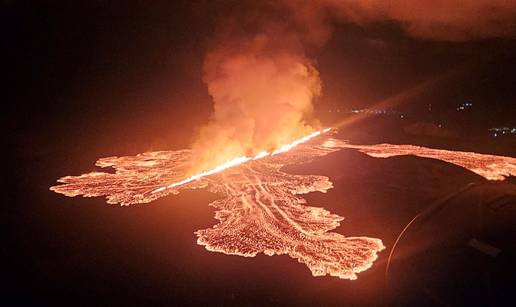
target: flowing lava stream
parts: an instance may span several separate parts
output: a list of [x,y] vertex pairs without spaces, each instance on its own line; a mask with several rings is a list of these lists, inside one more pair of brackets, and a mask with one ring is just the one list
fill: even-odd
[[50,190],[69,196],[81,195],[87,197],[106,196],[108,203],[126,205],[149,202],[169,194],[177,194],[182,190],[204,188],[222,197],[209,205],[216,208],[215,218],[220,222],[213,227],[197,231],[197,243],[212,251],[249,257],[262,253],[270,256],[286,254],[307,266],[314,276],[330,275],[345,279],[357,279],[356,274],[369,268],[377,257],[377,253],[385,248],[380,239],[365,237],[349,237],[330,231],[339,226],[343,218],[319,207],[308,206],[300,195],[316,191],[324,193],[333,186],[328,177],[313,175],[294,175],[280,171],[286,165],[306,163],[314,159],[345,148],[356,149],[371,156],[384,158],[397,155],[413,155],[443,160],[469,169],[489,179],[502,179],[506,176],[516,174],[516,158],[435,149],[406,145],[354,145],[328,136],[327,129],[313,133],[271,152],[262,152],[254,157],[237,157],[220,166],[185,179],[191,156],[191,150],[149,152],[133,156],[101,158],[95,164],[100,167],[114,167],[116,173],[93,172],[77,176],[66,176],[58,180],[62,185],[52,186]]
[[503,180],[508,176],[516,176],[516,158],[471,152],[457,151],[430,148],[411,145],[396,145],[388,144],[366,145],[351,145],[349,144],[344,147],[356,149],[370,156],[378,158],[385,158],[403,155],[412,155],[426,158],[430,158],[440,160],[460,166],[469,170],[489,180]]

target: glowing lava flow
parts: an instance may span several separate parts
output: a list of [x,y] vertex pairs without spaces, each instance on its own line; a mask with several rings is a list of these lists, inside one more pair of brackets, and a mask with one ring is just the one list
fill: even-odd
[[268,154],[263,152],[252,158],[244,158],[183,180],[192,152],[188,150],[151,152],[135,156],[103,158],[97,161],[97,166],[115,168],[115,173],[94,172],[78,176],[69,176],[58,179],[62,184],[50,189],[68,196],[107,196],[107,203],[118,203],[124,205],[149,202],[166,195],[188,189],[206,188],[222,197],[209,205],[216,208],[215,218],[220,222],[211,228],[197,231],[198,243],[211,251],[248,257],[263,253],[270,256],[286,254],[307,266],[314,276],[330,275],[346,279],[357,279],[356,274],[369,268],[377,257],[377,253],[385,248],[380,239],[365,237],[349,237],[330,231],[339,226],[343,218],[322,208],[309,206],[300,195],[316,191],[325,192],[333,186],[327,177],[311,175],[294,175],[280,171],[284,165],[306,163],[313,159],[340,150],[346,143],[323,136],[316,138],[322,132],[316,132]]
[[149,202],[169,194],[177,194],[182,190],[204,188],[221,196],[210,205],[216,208],[215,218],[220,222],[211,228],[197,231],[198,243],[211,251],[248,257],[263,253],[270,256],[286,254],[307,266],[314,276],[330,275],[346,279],[355,279],[358,273],[369,268],[377,257],[377,253],[385,248],[381,240],[367,237],[349,237],[330,231],[338,227],[343,218],[322,208],[308,206],[300,195],[316,191],[325,192],[333,186],[327,177],[311,175],[293,175],[280,170],[286,165],[306,163],[317,157],[321,157],[344,148],[356,149],[371,156],[384,158],[399,155],[413,155],[441,160],[464,167],[488,179],[500,180],[510,175],[516,175],[516,158],[465,152],[435,149],[408,145],[379,144],[375,145],[354,145],[326,136],[316,137],[330,129],[313,133],[271,152],[261,152],[253,157],[240,157],[218,167],[185,179],[185,174],[190,164],[191,150],[148,152],[134,156],[101,158],[97,161],[96,166],[115,168],[115,173],[93,172],[77,176],[68,176],[57,180],[64,184],[51,187],[52,191],[69,196],[82,195],[86,197],[105,196],[108,203],[126,205]]
[[354,145],[348,144],[344,147],[356,149],[370,156],[380,158],[386,158],[394,156],[407,155],[412,155],[426,158],[430,158],[440,160],[460,166],[469,170],[489,180],[503,180],[508,176],[516,176],[516,158],[471,152],[456,151],[430,148],[411,145],[397,145],[387,144],[365,145]]
[[251,160],[255,160],[263,158],[270,155],[274,155],[285,152],[293,148],[298,145],[308,141],[313,138],[321,134],[321,133],[325,133],[331,130],[331,128],[327,128],[320,131],[316,131],[306,136],[296,140],[289,144],[283,146],[275,150],[271,153],[264,151],[259,152],[256,156],[252,157],[241,156],[232,159],[223,164],[216,167],[210,170],[199,173],[183,180],[157,189],[151,192],[155,193],[163,191],[169,188],[173,188],[179,186],[222,171],[229,168],[242,164]]

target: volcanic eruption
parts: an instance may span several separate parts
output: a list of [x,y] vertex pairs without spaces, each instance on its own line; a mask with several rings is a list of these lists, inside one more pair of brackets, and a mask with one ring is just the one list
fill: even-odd
[[[345,148],[355,149],[371,156],[384,158],[399,155],[412,155],[441,160],[464,167],[490,180],[499,180],[516,173],[516,158],[427,148],[408,145],[356,145],[337,139],[312,116],[314,101],[321,92],[321,81],[311,52],[318,49],[331,37],[329,18],[342,19],[361,25],[379,20],[399,20],[410,35],[431,39],[462,40],[479,37],[493,37],[505,34],[507,29],[491,22],[493,17],[474,22],[477,11],[488,7],[499,13],[502,6],[481,1],[462,7],[464,18],[441,18],[440,10],[432,11],[421,20],[422,9],[401,10],[395,5],[373,5],[371,1],[319,1],[307,2],[284,0],[274,3],[254,4],[253,10],[242,9],[236,14],[224,20],[214,36],[204,62],[203,79],[214,102],[213,112],[206,125],[199,128],[190,149],[148,152],[132,156],[99,158],[95,166],[115,169],[114,173],[96,171],[77,176],[65,176],[57,181],[63,184],[51,187],[52,191],[68,196],[105,197],[110,204],[128,205],[146,203],[185,190],[205,188],[221,197],[209,205],[216,208],[215,218],[220,222],[215,226],[197,231],[197,243],[211,251],[248,257],[263,253],[270,256],[286,254],[307,266],[314,276],[330,275],[345,279],[356,279],[358,273],[368,269],[385,247],[380,238],[348,237],[332,231],[339,226],[343,218],[320,207],[309,206],[301,195],[316,191],[324,193],[333,187],[329,177],[314,175],[295,175],[282,171],[282,166],[305,163]],[[436,23],[454,31],[434,31]]]
[[327,135],[332,133],[326,129],[306,136],[271,153],[261,153],[254,157],[239,157],[209,171],[185,179],[192,156],[192,150],[148,152],[134,156],[101,158],[95,164],[102,168],[113,167],[116,173],[93,172],[77,176],[68,176],[57,180],[64,184],[51,187],[53,191],[69,196],[82,195],[86,197],[106,196],[108,203],[126,205],[147,203],[170,194],[176,194],[183,190],[206,188],[222,197],[209,205],[216,208],[215,218],[220,222],[211,228],[197,231],[198,243],[211,251],[250,257],[262,252],[268,256],[286,254],[308,266],[314,276],[329,275],[347,279],[356,279],[356,273],[368,269],[384,247],[380,239],[365,237],[347,237],[331,231],[340,225],[343,218],[322,208],[309,206],[300,195],[316,191],[325,192],[333,186],[326,176],[306,175],[295,175],[280,171],[285,165],[306,163],[313,159],[346,148],[357,149],[374,157],[388,157],[398,155],[414,155],[442,160],[462,166],[489,179],[501,179],[509,175],[516,175],[516,158],[432,149],[413,146],[404,146],[384,144],[363,146],[353,145]]
[[106,196],[109,203],[126,205],[149,202],[170,193],[175,194],[187,189],[205,188],[223,197],[209,204],[217,209],[215,216],[219,223],[211,228],[197,231],[198,244],[203,245],[209,250],[229,254],[251,257],[261,252],[269,256],[287,254],[308,266],[314,276],[329,275],[354,280],[357,273],[370,267],[384,246],[379,239],[364,237],[348,237],[329,231],[339,226],[342,217],[330,213],[322,208],[307,206],[305,201],[300,195],[316,191],[325,192],[333,186],[327,177],[312,175],[305,176],[289,174],[281,171],[282,167],[290,164],[305,163],[317,157],[323,156],[340,149],[346,143],[319,135],[326,130],[313,133],[284,146],[273,152],[250,158],[241,157],[221,167],[184,180],[192,154],[190,150],[151,152],[133,156],[104,158],[97,161],[97,166],[115,168],[115,173],[94,172],[77,176],[68,176],[58,180],[65,184],[52,187],[53,191],[69,196],[83,195],[87,197]]

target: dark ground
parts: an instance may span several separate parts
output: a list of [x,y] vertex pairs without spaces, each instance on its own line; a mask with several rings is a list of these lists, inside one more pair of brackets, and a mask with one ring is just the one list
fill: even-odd
[[[515,216],[514,178],[511,184],[491,184],[467,170],[439,161],[410,157],[377,159],[346,149],[290,171],[328,175],[336,186],[326,194],[316,193],[307,196],[309,203],[346,217],[338,231],[346,235],[362,235],[381,238],[387,247],[371,269],[360,274],[357,281],[345,281],[330,277],[313,278],[307,268],[286,256],[246,258],[212,253],[197,245],[193,231],[213,225],[213,210],[206,205],[217,196],[199,190],[163,198],[151,204],[124,208],[106,205],[103,199],[68,198],[48,191],[58,177],[91,171],[97,157],[136,154],[147,150],[186,148],[195,126],[204,123],[211,109],[210,99],[200,78],[205,36],[210,29],[190,1],[150,6],[137,2],[123,7],[102,2],[33,4],[22,1],[6,1],[2,3],[3,55],[9,79],[4,85],[7,92],[2,119],[5,142],[3,207],[0,222],[4,229],[1,251],[4,283],[0,294],[4,305],[50,305],[61,303],[80,305],[223,305],[246,306],[280,305],[333,306],[358,305],[503,305],[513,299]],[[328,123],[340,119],[340,115],[328,116],[327,109],[366,107],[398,93],[459,63],[467,68],[459,76],[404,103],[405,120],[375,117],[342,130],[339,136],[357,143],[402,143],[516,156],[515,137],[493,138],[484,132],[493,125],[516,125],[514,79],[516,47],[514,41],[495,40],[476,43],[452,44],[413,41],[386,25],[364,30],[351,26],[337,30],[331,43],[317,57],[325,87],[317,106],[318,116]],[[409,232],[398,244],[387,280],[385,276],[386,261],[396,237],[413,216],[472,181],[481,185],[452,198],[446,207]],[[409,135],[401,130],[406,123],[421,121],[442,122],[461,133],[459,140]],[[494,258],[466,245],[474,237],[503,250]],[[465,115],[452,112],[465,101],[474,101],[476,109]],[[372,39],[382,39],[388,48],[374,49],[367,43]],[[436,114],[423,113],[432,101]]]

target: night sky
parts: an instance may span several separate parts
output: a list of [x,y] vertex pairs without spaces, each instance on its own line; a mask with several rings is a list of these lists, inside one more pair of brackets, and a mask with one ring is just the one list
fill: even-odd
[[[60,177],[94,170],[94,161],[100,157],[188,147],[197,128],[208,120],[213,104],[202,75],[204,58],[220,19],[247,8],[238,1],[83,1],[6,1],[0,2],[4,72],[2,108],[2,126],[4,133],[4,190],[1,223],[5,227],[1,251],[5,275],[2,297],[6,305],[70,303],[82,305],[94,304],[241,305],[339,305],[347,302],[359,305],[381,305],[383,264],[360,275],[356,284],[328,277],[314,278],[305,267],[284,256],[271,258],[261,255],[254,259],[211,253],[195,243],[194,231],[213,224],[213,209],[205,205],[217,197],[207,192],[191,192],[159,200],[152,204],[125,208],[106,205],[103,199],[67,198],[47,190]],[[349,110],[368,108],[430,80],[437,82],[392,107],[405,116],[404,121],[375,117],[340,132],[358,142],[404,142],[516,156],[516,134],[495,139],[488,129],[494,127],[516,127],[515,88],[516,40],[508,36],[458,42],[430,40],[408,35],[397,21],[383,21],[362,25],[346,22],[335,23],[332,36],[324,46],[306,51],[318,69],[323,86],[322,95],[315,100],[315,115],[326,125],[339,121]],[[397,197],[386,192],[375,179],[382,168],[395,173],[397,166],[377,160],[378,169],[367,159],[351,153],[342,153],[343,158],[359,163],[352,170],[372,186],[350,197],[351,204],[375,203],[372,209],[355,213],[357,220],[364,222],[368,215],[383,228],[352,229],[357,234],[383,236],[388,244],[417,209],[404,207],[382,210],[378,201],[384,197],[385,203],[395,206]],[[411,202],[432,201],[476,178],[462,169],[450,168],[453,177],[429,184],[428,190],[416,192]],[[454,140],[404,135],[402,127],[413,122],[428,122],[445,125],[462,136]],[[410,160],[405,168],[408,180],[394,178],[409,186],[411,178],[421,178],[414,161]],[[332,210],[353,221],[353,214],[333,204]],[[374,173],[369,178],[360,168],[361,162],[374,168]],[[467,102],[473,103],[472,108],[460,113],[456,108]],[[334,201],[345,196],[342,191],[327,195]],[[378,212],[404,218],[381,217]],[[370,195],[373,188],[378,189],[378,195]],[[322,175],[332,171],[326,166]]]

